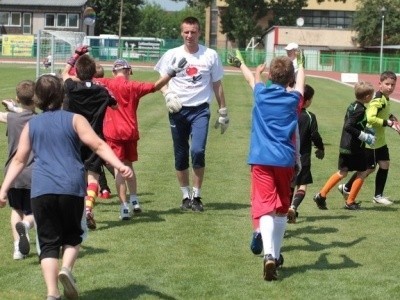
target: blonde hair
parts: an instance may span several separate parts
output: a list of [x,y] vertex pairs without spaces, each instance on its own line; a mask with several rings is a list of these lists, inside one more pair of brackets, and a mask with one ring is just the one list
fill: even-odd
[[367,96],[375,94],[374,93],[374,88],[372,84],[370,82],[360,81],[361,82],[357,82],[354,87],[355,96],[357,100],[362,100],[366,98]]

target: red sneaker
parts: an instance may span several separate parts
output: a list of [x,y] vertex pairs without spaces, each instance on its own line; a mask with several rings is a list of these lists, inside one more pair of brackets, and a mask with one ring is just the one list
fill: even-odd
[[111,196],[110,192],[108,190],[104,190],[100,193],[100,197],[104,199],[109,199]]

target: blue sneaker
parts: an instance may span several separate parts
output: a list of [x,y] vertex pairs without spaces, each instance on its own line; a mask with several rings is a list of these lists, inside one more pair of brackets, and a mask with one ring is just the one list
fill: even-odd
[[253,254],[258,255],[263,251],[263,246],[261,233],[259,232],[253,232],[252,238],[250,246],[250,248]]

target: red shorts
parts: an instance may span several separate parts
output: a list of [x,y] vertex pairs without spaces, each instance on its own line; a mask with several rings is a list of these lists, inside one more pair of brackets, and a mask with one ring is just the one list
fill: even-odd
[[291,183],[294,173],[294,167],[277,167],[269,166],[253,165],[251,168],[251,212],[253,220],[258,219],[262,216],[274,212],[281,214],[287,214],[290,205]]
[[106,140],[107,144],[109,145],[116,155],[121,161],[128,161],[133,162],[138,160],[137,144],[137,140],[127,141],[116,141]]

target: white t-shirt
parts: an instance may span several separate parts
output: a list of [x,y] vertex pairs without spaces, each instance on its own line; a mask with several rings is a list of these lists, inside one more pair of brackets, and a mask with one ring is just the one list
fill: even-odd
[[170,66],[173,58],[175,57],[177,62],[178,61],[185,56],[188,63],[183,71],[178,73],[175,77],[170,80],[168,85],[168,89],[175,92],[179,98],[183,106],[197,106],[207,102],[210,103],[213,96],[213,90],[212,83],[221,80],[224,74],[222,63],[216,51],[199,44],[199,50],[193,54],[186,52],[183,45],[182,46],[168,50],[160,59],[154,68],[162,76],[167,74],[168,66]]

